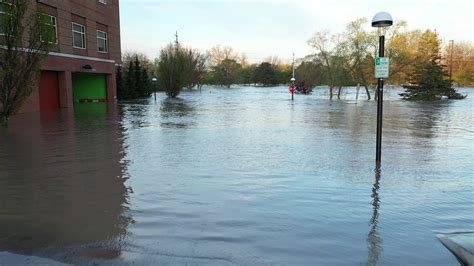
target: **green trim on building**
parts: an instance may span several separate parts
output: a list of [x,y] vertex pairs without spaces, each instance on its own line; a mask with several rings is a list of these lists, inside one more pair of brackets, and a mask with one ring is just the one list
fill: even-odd
[[102,74],[78,73],[72,73],[72,82],[73,90],[74,102],[80,102],[85,100],[98,99],[107,99],[106,88],[106,75]]

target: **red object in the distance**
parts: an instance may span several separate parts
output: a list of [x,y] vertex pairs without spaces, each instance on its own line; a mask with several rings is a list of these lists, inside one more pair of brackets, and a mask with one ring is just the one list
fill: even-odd
[[295,90],[295,86],[293,83],[291,86],[290,84],[289,91],[291,94],[294,94],[296,89]]

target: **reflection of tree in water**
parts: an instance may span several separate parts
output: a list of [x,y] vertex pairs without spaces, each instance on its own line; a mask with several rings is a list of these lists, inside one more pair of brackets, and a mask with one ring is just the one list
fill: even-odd
[[357,137],[370,131],[371,127],[367,126],[371,124],[371,105],[366,103],[362,101],[357,104],[340,101],[333,101],[319,113],[313,114],[320,116],[322,115],[327,116],[324,122],[326,122],[325,126],[331,129],[338,130],[342,130],[346,132],[344,133],[352,136]]
[[149,126],[150,124],[148,112],[150,107],[147,103],[142,101],[136,101],[132,103],[123,104],[119,106],[119,112],[122,118],[123,125],[125,128],[129,124],[135,128],[140,128]]
[[168,98],[161,101],[160,113],[162,120],[161,127],[180,128],[186,128],[193,125],[194,123],[191,116],[195,109],[191,106],[184,100],[180,98]]
[[52,257],[57,259],[71,262],[79,257],[112,258],[119,256],[124,245],[127,234],[127,225],[133,221],[127,211],[129,189],[125,186],[124,167],[121,162],[123,154],[122,135],[115,119],[99,119],[101,126],[93,124],[89,130],[81,119],[61,116],[51,116],[51,121],[45,121],[46,117],[41,119],[41,123],[25,125],[23,120],[13,124],[6,130],[0,131],[0,208],[0,250],[18,253]]
[[434,134],[434,130],[433,129],[437,127],[440,120],[441,111],[445,109],[448,110],[449,106],[446,106],[446,103],[442,103],[436,102],[437,103],[429,102],[416,102],[409,106],[411,111],[409,114],[410,128],[410,132],[413,136],[418,137],[429,139],[433,138]]
[[380,186],[381,170],[378,165],[375,171],[375,181],[372,188],[372,195],[371,193],[373,210],[371,219],[370,220],[370,228],[367,239],[368,247],[368,256],[367,265],[376,265],[379,259],[380,254],[382,251],[382,240],[379,234],[378,229],[378,224],[380,203],[379,190]]

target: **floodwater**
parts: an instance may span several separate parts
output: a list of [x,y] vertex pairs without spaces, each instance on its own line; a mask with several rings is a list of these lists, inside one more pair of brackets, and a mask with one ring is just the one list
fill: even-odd
[[400,101],[395,88],[386,91],[384,122],[383,157],[381,170],[374,169],[376,103],[365,99],[363,94],[356,103],[354,89],[344,91],[341,99],[328,100],[326,89],[319,88],[314,95],[296,95],[293,103],[285,87],[269,88],[235,87],[231,89],[204,87],[202,91],[184,91],[179,99],[167,99],[164,94],[158,94],[157,98],[113,105],[93,104],[77,105],[76,109],[18,115],[13,118],[9,127],[0,130],[0,251],[37,256],[74,264],[162,264],[223,265],[234,264],[259,265],[457,265],[457,260],[436,240],[436,233],[474,230],[474,146],[473,89],[459,89],[468,96],[466,100],[432,103],[416,103]]

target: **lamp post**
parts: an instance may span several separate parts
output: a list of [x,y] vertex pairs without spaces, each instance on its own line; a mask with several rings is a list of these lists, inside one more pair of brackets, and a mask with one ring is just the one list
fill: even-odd
[[295,55],[293,52],[293,56],[292,71],[292,75],[291,82],[289,90],[291,94],[292,98],[291,96],[292,101],[294,101],[295,85],[295,80],[296,82],[295,75]]
[[156,88],[157,78],[155,77],[153,77],[152,80],[154,91],[154,99],[156,103]]
[[289,90],[291,94],[291,100],[294,101],[295,85],[295,78],[293,78],[292,77],[291,82]]
[[[377,126],[376,149],[376,163],[380,165],[381,159],[382,132],[383,110],[383,92],[384,80],[382,76],[378,76],[376,71],[376,77],[378,78],[377,97]],[[384,58],[385,33],[385,29],[393,24],[393,20],[390,14],[386,12],[379,12],[373,17],[372,22],[372,27],[375,27],[379,29],[379,58]],[[388,67],[387,72],[385,77],[388,77]],[[380,59],[377,61],[380,62]]]

